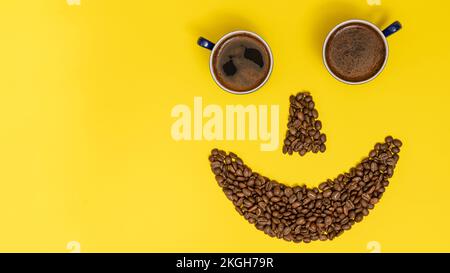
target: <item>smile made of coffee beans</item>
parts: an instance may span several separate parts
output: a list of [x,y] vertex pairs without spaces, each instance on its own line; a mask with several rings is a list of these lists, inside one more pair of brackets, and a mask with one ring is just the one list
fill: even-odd
[[297,152],[300,156],[304,156],[308,152],[318,153],[319,151],[323,153],[326,149],[325,143],[326,141],[326,135],[320,132],[322,128],[322,124],[318,117],[319,116],[318,112],[315,108],[315,104],[312,97],[309,92],[301,92],[296,95],[290,95],[290,102],[289,115],[286,134],[283,147],[283,153],[291,155]]
[[235,153],[213,149],[209,158],[211,168],[219,185],[228,199],[232,201],[236,209],[247,221],[266,234],[272,237],[281,238],[288,241],[308,243],[317,240],[332,240],[362,220],[379,201],[389,183],[388,179],[393,176],[395,166],[399,158],[399,154],[402,141],[387,136],[384,143],[377,143],[368,156],[348,172],[341,174],[333,180],[329,179],[318,186],[320,187],[309,188],[304,185],[291,187],[279,183],[251,170]]

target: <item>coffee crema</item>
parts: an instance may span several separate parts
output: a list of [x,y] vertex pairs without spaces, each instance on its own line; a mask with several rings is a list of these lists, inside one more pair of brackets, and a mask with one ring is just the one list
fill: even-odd
[[325,50],[325,56],[327,64],[332,73],[340,79],[350,82],[360,82],[368,80],[375,76],[383,67],[386,59],[386,45],[383,38],[379,32],[371,26],[361,23],[350,23],[339,28],[332,33],[327,42]]
[[269,50],[265,44],[256,37],[249,34],[237,34],[228,38],[224,41],[217,45],[219,48],[216,49],[213,57],[213,72],[218,82],[224,87],[230,90],[238,92],[244,92],[252,90],[261,85],[267,79],[271,66],[271,59]]

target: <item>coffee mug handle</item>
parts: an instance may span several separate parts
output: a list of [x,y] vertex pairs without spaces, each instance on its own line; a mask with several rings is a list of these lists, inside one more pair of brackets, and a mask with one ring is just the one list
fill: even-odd
[[198,41],[197,39],[197,44],[200,46],[205,48],[211,50],[214,48],[215,44],[212,42],[202,37],[199,37]]
[[387,37],[395,33],[401,29],[402,27],[401,23],[398,21],[396,21],[390,25],[385,29],[382,31],[385,37]]

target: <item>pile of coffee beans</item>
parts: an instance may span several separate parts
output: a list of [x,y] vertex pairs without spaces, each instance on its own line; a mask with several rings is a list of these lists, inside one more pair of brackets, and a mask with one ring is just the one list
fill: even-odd
[[325,144],[326,140],[326,135],[320,132],[322,125],[321,121],[317,119],[319,115],[315,108],[315,104],[312,97],[309,92],[301,92],[296,95],[290,95],[290,102],[289,115],[286,136],[284,142],[283,149],[283,153],[291,155],[294,153],[299,153],[302,157],[308,152],[318,153],[319,152],[325,152],[326,148]]
[[379,201],[389,183],[388,179],[393,176],[395,166],[399,158],[399,154],[402,141],[387,136],[384,143],[377,143],[368,156],[348,172],[341,174],[334,179],[330,179],[313,188],[302,186],[289,187],[261,175],[253,171],[234,153],[227,153],[221,150],[213,149],[209,158],[211,168],[219,185],[228,199],[232,201],[237,211],[250,223],[271,237],[281,238],[288,241],[308,243],[317,240],[332,240],[362,220]]

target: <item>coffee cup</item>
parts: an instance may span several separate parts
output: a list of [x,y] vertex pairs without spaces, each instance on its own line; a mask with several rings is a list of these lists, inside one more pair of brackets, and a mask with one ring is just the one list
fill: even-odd
[[385,29],[382,30],[370,22],[363,20],[357,20],[355,19],[346,21],[337,25],[330,31],[325,40],[323,47],[323,61],[329,73],[338,80],[344,83],[353,85],[366,83],[376,78],[382,72],[386,65],[388,59],[389,51],[388,43],[386,38],[402,28],[401,24],[397,21],[393,23]]
[[216,84],[226,91],[235,94],[248,94],[254,92],[263,86],[268,80],[272,71],[273,65],[273,56],[269,45],[258,35],[249,31],[240,30],[228,33],[219,39],[216,44],[202,37],[198,39],[197,44],[202,47],[211,50],[209,61],[209,66],[211,74]]

